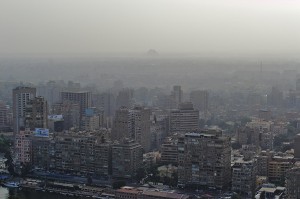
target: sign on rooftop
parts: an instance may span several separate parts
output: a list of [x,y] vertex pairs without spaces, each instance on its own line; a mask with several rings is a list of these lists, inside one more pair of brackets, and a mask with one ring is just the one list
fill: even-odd
[[43,128],[35,128],[34,135],[40,137],[49,137],[49,129]]

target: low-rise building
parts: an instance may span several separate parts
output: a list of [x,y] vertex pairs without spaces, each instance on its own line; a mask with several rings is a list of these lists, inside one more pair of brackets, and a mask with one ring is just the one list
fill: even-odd
[[116,199],[188,199],[189,197],[188,195],[184,194],[180,194],[166,191],[162,191],[155,189],[142,188],[126,187],[122,187],[122,188],[117,190],[115,194]]

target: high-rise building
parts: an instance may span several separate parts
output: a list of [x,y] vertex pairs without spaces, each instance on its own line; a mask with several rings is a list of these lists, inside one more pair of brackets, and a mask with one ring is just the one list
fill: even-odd
[[268,167],[268,176],[269,182],[274,183],[284,183],[287,170],[291,169],[293,167],[294,161],[294,157],[289,155],[281,156],[275,155],[277,156],[273,156],[269,162]]
[[25,127],[25,120],[26,106],[29,101],[35,97],[36,97],[36,88],[27,87],[23,87],[21,86],[14,89],[13,90],[13,115],[14,129],[14,133],[17,133],[20,129],[20,127]]
[[300,198],[300,167],[295,167],[287,171],[286,178],[286,189],[287,199],[296,199]]
[[242,159],[239,159],[235,161],[233,166],[232,167],[232,188],[231,190],[236,192],[244,198],[249,198],[249,199],[253,198],[255,189],[256,187],[256,160],[252,160],[246,161]]
[[[268,105],[270,105],[276,107],[281,107],[283,104],[283,92],[281,91],[276,87],[272,87],[272,89],[269,95],[267,95],[267,101]],[[299,88],[300,90],[300,87]]]
[[269,171],[268,172],[269,167],[269,161],[271,161],[273,155],[274,154],[269,151],[260,151],[262,152],[255,157],[255,158],[257,161],[257,175],[262,176],[266,176],[267,178]]
[[26,128],[30,128],[32,130],[36,128],[48,128],[48,106],[47,102],[43,97],[39,96],[40,97],[36,97],[28,101],[27,105],[26,103],[25,114],[25,126]]
[[119,92],[116,99],[116,108],[119,109],[119,108],[124,106],[130,108],[133,104],[133,90],[131,89],[124,89],[120,91]]
[[215,129],[209,129],[198,132],[194,132],[186,133],[184,137],[180,137],[178,141],[178,186],[185,187],[191,185],[196,185],[219,188],[222,189],[228,187],[231,180],[231,151],[230,138],[222,135],[222,131]]
[[151,141],[150,122],[150,109],[136,106],[130,111],[131,129],[132,134],[136,142],[137,142],[142,145],[143,148],[145,152],[149,152],[151,145]]
[[8,127],[8,119],[7,121],[8,117],[8,109],[5,104],[1,101],[0,102],[0,130],[2,130]]
[[124,140],[124,141],[113,145],[112,148],[112,175],[113,177],[124,178],[132,178],[136,175],[139,168],[142,168],[143,164],[143,159],[142,146],[138,143],[132,140]]
[[173,85],[173,90],[171,95],[173,98],[175,105],[176,109],[178,106],[182,101],[182,93],[181,86],[177,85],[175,85],[174,87]]
[[199,111],[206,112],[208,111],[208,102],[209,94],[207,90],[195,90],[197,91],[192,91],[190,94],[190,100],[193,104],[195,108],[199,110]]
[[13,159],[15,168],[17,172],[20,172],[21,167],[27,164],[30,164],[32,160],[32,148],[31,139],[30,137],[31,133],[30,129],[25,129],[21,128],[19,132],[16,134],[15,139],[14,150]]
[[87,131],[92,131],[99,130],[102,125],[101,124],[101,123],[103,119],[103,115],[94,107],[92,108],[90,108],[86,109],[86,112],[82,119],[81,124],[81,129]]
[[122,141],[125,138],[129,138],[134,139],[133,135],[131,135],[131,121],[129,118],[129,109],[126,107],[122,107],[117,110],[116,109],[115,117],[113,122],[111,139],[114,140]]
[[97,94],[93,94],[93,106],[94,106],[100,110],[102,110],[104,114],[104,117],[110,117],[114,115],[115,114],[115,110],[116,102],[115,97],[112,93],[108,92],[103,92],[105,93]]
[[165,164],[172,164],[177,165],[178,163],[178,149],[177,140],[166,139],[166,140],[162,145],[160,150],[161,152],[161,157],[160,162],[164,163]]
[[296,159],[300,159],[300,134],[297,134],[294,140],[294,156]]
[[59,115],[63,115],[64,129],[68,130],[71,128],[79,128],[80,120],[80,107],[78,103],[69,101],[66,101],[62,103],[56,103],[52,105],[52,114]]
[[98,176],[107,177],[109,173],[111,152],[110,144],[106,142],[104,134],[98,133],[91,133],[87,132],[83,133],[77,133],[72,132],[68,133],[57,133],[53,140],[54,146],[54,150],[49,152],[52,154],[49,169],[57,171],[60,171],[72,173],[76,175],[80,174],[85,175],[93,173],[93,174]]
[[199,111],[194,109],[193,106],[193,104],[189,102],[185,102],[187,103],[182,103],[179,105],[179,109],[175,109],[170,111],[170,129],[171,133],[178,132],[185,132],[194,130],[199,128]]
[[125,107],[121,107],[120,109],[116,111],[116,115],[114,120],[114,124],[112,130],[112,139],[115,140],[121,141],[125,138],[133,139],[137,142],[142,145],[143,148],[147,153],[150,149],[151,142],[150,121],[150,109],[145,108],[143,107],[137,106],[132,109],[129,109]]
[[32,145],[32,165],[33,165],[37,168],[41,168],[47,170],[49,170],[52,165],[54,165],[55,161],[54,153],[55,149],[54,147],[55,145],[52,138],[48,137],[33,136],[31,137]]
[[85,112],[86,109],[90,107],[91,107],[92,103],[91,94],[91,92],[83,92],[85,91],[79,92],[67,92],[63,91],[65,92],[61,92],[61,99],[62,103],[67,102],[65,101],[70,101],[79,105],[80,109],[80,119],[84,116]]
[[152,120],[151,121],[150,129],[151,139],[151,149],[159,149],[161,145],[162,144],[164,139],[167,135],[168,132],[167,125],[169,123],[169,119],[166,117],[158,117],[154,116],[156,117]]
[[52,104],[56,103],[60,101],[60,93],[63,89],[63,86],[54,81],[50,81],[45,84],[39,84],[37,87],[37,95],[39,96],[43,96],[47,101],[49,106],[50,106],[51,108]]

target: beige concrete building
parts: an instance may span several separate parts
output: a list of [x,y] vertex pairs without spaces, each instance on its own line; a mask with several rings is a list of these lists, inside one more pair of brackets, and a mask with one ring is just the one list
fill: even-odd
[[286,172],[293,167],[294,161],[294,157],[292,156],[273,156],[271,160],[269,161],[268,170],[268,177],[270,182],[275,183],[283,183],[285,179]]

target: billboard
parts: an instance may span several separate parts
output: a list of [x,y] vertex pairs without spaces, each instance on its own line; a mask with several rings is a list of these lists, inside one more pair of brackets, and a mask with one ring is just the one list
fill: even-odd
[[40,137],[49,137],[49,129],[41,128],[35,128],[34,135]]
[[48,119],[51,120],[55,121],[59,121],[63,120],[63,115],[48,115]]
[[89,108],[85,109],[85,116],[86,116],[90,117],[94,115],[94,109],[92,108]]

